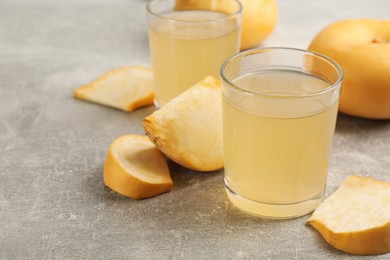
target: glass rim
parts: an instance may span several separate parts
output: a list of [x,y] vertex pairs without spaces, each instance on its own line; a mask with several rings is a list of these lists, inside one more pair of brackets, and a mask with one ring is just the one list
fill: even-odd
[[[255,96],[271,98],[307,98],[322,95],[332,91],[341,86],[341,84],[344,78],[344,73],[340,65],[335,61],[329,57],[320,53],[309,50],[301,49],[297,48],[283,47],[265,47],[261,48],[256,48],[247,50],[236,54],[232,56],[225,60],[221,67],[220,71],[220,75],[223,81],[227,83],[231,87],[241,92]],[[244,89],[231,82],[231,80],[228,80],[225,74],[225,72],[227,65],[237,58],[265,52],[266,51],[270,51],[272,50],[282,50],[291,51],[310,54],[321,58],[332,64],[337,71],[339,75],[337,81],[333,83],[327,88],[323,90],[311,93],[300,95],[282,95],[268,94],[260,93]]]
[[166,17],[157,13],[152,11],[151,9],[151,5],[152,3],[158,1],[162,1],[160,0],[148,0],[146,7],[147,13],[161,19],[168,21],[176,22],[189,23],[203,23],[216,22],[230,19],[235,16],[243,14],[242,13],[243,8],[241,2],[238,0],[230,0],[236,3],[238,7],[238,10],[231,14],[226,14],[226,16],[210,19],[198,20],[200,21],[192,20],[188,20],[173,18]]

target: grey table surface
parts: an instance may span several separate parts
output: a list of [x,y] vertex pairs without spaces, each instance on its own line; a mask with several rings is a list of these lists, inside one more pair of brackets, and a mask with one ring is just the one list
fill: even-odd
[[[359,257],[346,254],[327,245],[317,232],[305,224],[308,216],[282,221],[261,219],[239,211],[227,201],[223,186],[223,171],[208,173],[192,172],[170,162],[170,167],[175,186],[172,191],[154,198],[138,201],[120,196],[103,186],[102,169],[108,146],[117,137],[128,133],[143,134],[141,120],[155,110],[152,106],[129,113],[73,99],[72,90],[112,68],[131,64],[150,65],[144,0],[86,1],[0,0],[0,259],[247,259],[346,259]],[[333,192],[347,175],[360,175],[390,181],[390,121],[366,120],[339,114],[328,181],[327,195]],[[293,1],[279,0],[280,18],[276,31],[261,45],[306,48],[316,33],[327,24],[343,18],[390,18],[390,0],[343,0]],[[390,259],[390,255],[386,254],[366,259]]]

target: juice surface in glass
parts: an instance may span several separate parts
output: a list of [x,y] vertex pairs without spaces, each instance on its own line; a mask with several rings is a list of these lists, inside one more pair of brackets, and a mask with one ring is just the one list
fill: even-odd
[[[202,79],[206,76],[210,75],[218,78],[220,68],[224,60],[238,51],[239,47],[239,27],[234,20],[222,19],[228,15],[223,13],[212,11],[189,11],[177,11],[163,15],[163,19],[159,19],[153,24],[149,26],[149,39],[152,61],[154,77],[156,98],[159,105],[163,105],[176,96]],[[214,20],[218,22],[211,22]]]
[[[310,212],[315,206],[321,202],[325,186],[338,106],[336,101],[332,106],[324,105],[319,101],[314,99],[312,103],[302,103],[302,107],[297,103],[289,107],[288,103],[273,102],[272,97],[278,98],[289,99],[289,95],[302,96],[321,91],[331,86],[322,79],[302,73],[279,70],[271,71],[245,75],[234,80],[234,84],[245,90],[266,95],[270,95],[268,104],[261,104],[253,101],[250,96],[241,97],[233,101],[223,98],[223,106],[225,170],[225,183],[228,188],[231,200],[239,207],[256,214],[272,217],[301,215]],[[267,205],[275,205],[288,206],[279,208]],[[296,207],[287,205],[301,205]],[[250,201],[257,203],[252,205]]]

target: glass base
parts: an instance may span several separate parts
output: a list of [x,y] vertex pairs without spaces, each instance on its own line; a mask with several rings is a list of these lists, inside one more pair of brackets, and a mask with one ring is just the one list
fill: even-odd
[[296,218],[307,214],[311,212],[322,202],[323,198],[323,193],[316,196],[307,200],[296,203],[282,204],[274,204],[264,203],[247,199],[247,198],[241,196],[230,189],[225,180],[225,189],[228,197],[231,202],[237,207],[242,210],[260,217],[274,219],[287,219]]

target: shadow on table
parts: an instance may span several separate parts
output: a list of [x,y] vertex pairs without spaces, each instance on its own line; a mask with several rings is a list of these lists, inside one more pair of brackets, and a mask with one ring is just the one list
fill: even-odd
[[367,119],[356,117],[350,116],[345,114],[339,113],[338,115],[336,127],[336,132],[345,133],[358,133],[368,131],[373,132],[378,131],[382,131],[387,128],[390,130],[390,120],[383,120]]
[[202,172],[188,169],[170,160],[169,159],[168,164],[170,171],[172,180],[174,184],[174,189],[178,190],[189,186],[194,185],[200,184],[205,181],[211,179],[218,178],[219,175],[222,180],[222,178],[224,171],[223,169],[215,171],[206,172]]

